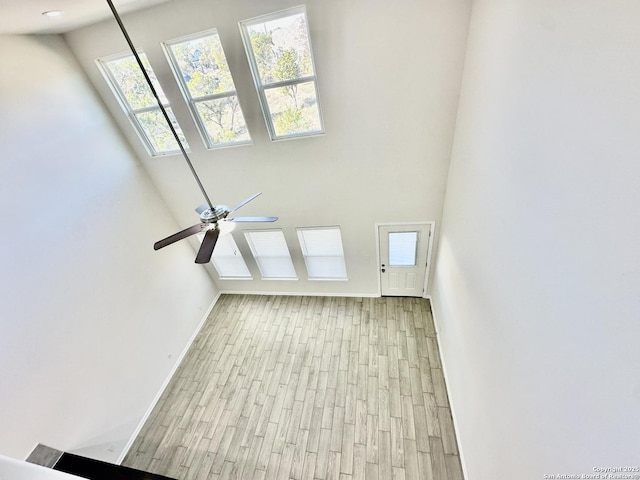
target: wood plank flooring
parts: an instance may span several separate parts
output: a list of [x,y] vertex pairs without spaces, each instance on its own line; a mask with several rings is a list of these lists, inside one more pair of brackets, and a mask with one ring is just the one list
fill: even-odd
[[183,480],[245,479],[348,480],[459,480],[463,478],[429,302],[419,298],[364,298],[222,295],[122,464]]

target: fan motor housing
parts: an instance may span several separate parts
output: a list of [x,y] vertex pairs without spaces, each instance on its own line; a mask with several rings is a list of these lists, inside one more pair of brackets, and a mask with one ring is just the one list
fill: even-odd
[[218,205],[211,209],[206,209],[200,214],[200,218],[203,223],[214,223],[227,217],[230,212],[229,207],[225,205]]

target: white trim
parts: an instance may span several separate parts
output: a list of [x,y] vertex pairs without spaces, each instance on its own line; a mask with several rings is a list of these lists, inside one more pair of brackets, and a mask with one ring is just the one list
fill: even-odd
[[431,295],[424,298],[428,298],[430,302],[432,315],[436,334],[436,340],[440,356],[440,360],[442,367],[443,375],[445,382],[453,427],[455,434],[457,447],[463,475],[463,478],[467,479],[469,478],[463,453],[460,443],[460,437],[458,428],[458,424],[450,397],[449,384],[448,377],[441,346],[439,339],[439,333],[438,325]]
[[306,8],[304,4],[295,6],[283,9],[278,11],[256,16],[239,22],[240,24],[244,24],[248,26],[252,26],[259,23],[264,23],[286,17],[288,13],[294,14],[295,13],[306,13]]
[[327,277],[329,278],[321,277],[308,277],[307,275],[307,280],[312,282],[319,281],[323,282],[326,281],[349,282],[349,278],[348,277],[342,278],[335,278]]
[[299,279],[297,276],[295,277],[261,277],[260,280],[265,281],[298,281]]
[[133,444],[171,380],[181,363],[183,359],[191,347],[197,336],[204,325],[210,314],[216,304],[222,293],[219,291],[216,295],[199,324],[196,328],[193,334],[181,352],[165,380],[145,413],[142,417],[140,421],[116,462],[116,464],[120,465],[128,453]]
[[427,264],[425,268],[425,276],[423,288],[423,296],[415,298],[430,298],[426,293],[428,290],[429,282],[428,284],[430,268],[432,264],[433,244],[433,240],[435,236],[435,231],[436,221],[418,221],[416,222],[387,222],[375,223],[376,255],[376,263],[378,287],[379,296],[382,297],[382,291],[380,271],[380,249],[379,226],[392,226],[396,225],[400,226],[409,225],[430,225],[426,256],[427,260]]
[[286,296],[309,296],[320,297],[324,296],[331,297],[348,297],[379,298],[381,295],[374,293],[347,293],[339,292],[335,293],[315,292],[285,292],[277,291],[279,292],[259,291],[244,291],[224,290],[219,293],[223,294],[252,295]]
[[430,224],[431,224],[428,243],[427,260],[427,264],[425,274],[425,278],[424,287],[423,291],[425,296],[428,290],[429,286],[429,280],[432,262],[433,249],[433,245],[435,234],[436,222],[431,220]]
[[378,287],[378,296],[382,298],[382,282],[380,272],[380,249],[379,226],[382,224],[374,223],[375,235],[375,239],[376,255],[375,259],[376,271],[376,275]]

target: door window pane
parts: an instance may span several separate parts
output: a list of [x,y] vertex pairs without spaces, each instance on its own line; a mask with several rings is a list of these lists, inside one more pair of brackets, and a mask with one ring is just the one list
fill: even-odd
[[414,231],[412,232],[391,232],[388,234],[389,256],[389,266],[416,266],[417,250],[418,232]]

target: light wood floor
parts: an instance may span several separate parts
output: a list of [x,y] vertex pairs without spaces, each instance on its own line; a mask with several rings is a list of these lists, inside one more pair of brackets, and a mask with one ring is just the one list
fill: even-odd
[[181,479],[307,479],[366,480],[463,479],[429,303],[421,298],[358,298],[222,295],[216,306],[122,464]]

